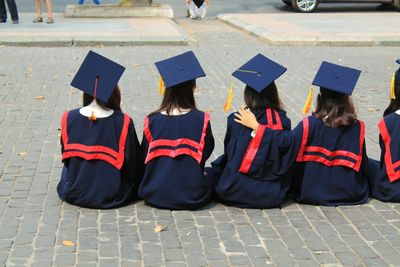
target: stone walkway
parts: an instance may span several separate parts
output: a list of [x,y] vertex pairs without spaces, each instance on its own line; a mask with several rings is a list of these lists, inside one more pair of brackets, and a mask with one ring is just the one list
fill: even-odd
[[[170,211],[151,208],[141,201],[120,209],[108,210],[93,210],[80,208],[60,202],[56,190],[62,168],[59,141],[59,127],[61,112],[81,106],[81,93],[69,85],[84,56],[90,48],[115,60],[127,68],[120,82],[123,98],[123,110],[133,117],[138,135],[142,136],[142,125],[145,115],[158,107],[161,98],[158,94],[158,74],[153,62],[189,50],[194,50],[207,74],[206,78],[199,79],[196,97],[199,108],[210,112],[213,133],[216,140],[216,147],[210,161],[222,153],[227,114],[222,111],[231,81],[235,83],[233,109],[240,108],[244,86],[230,75],[235,69],[257,53],[263,53],[289,69],[277,82],[282,99],[294,127],[301,119],[300,111],[315,73],[323,59],[363,70],[353,96],[359,117],[366,122],[367,151],[370,157],[379,157],[377,124],[389,100],[389,86],[392,73],[398,66],[394,62],[399,56],[397,47],[307,47],[269,46],[216,20],[200,21],[178,20],[190,39],[190,46],[78,47],[0,47],[0,266],[219,266],[400,266],[400,205],[373,200],[364,205],[345,207],[321,207],[287,203],[282,209],[260,210],[232,208],[214,202],[200,211]],[[153,230],[157,224],[167,226],[166,230],[158,233]]]

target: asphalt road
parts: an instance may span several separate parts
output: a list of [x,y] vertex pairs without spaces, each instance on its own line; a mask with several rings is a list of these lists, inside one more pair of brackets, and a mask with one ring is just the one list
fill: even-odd
[[[268,13],[291,12],[295,12],[291,7],[287,7],[282,1],[278,0],[210,0],[210,7],[208,13],[208,17],[213,17],[223,13]],[[373,11],[382,12],[388,12],[393,11],[393,7],[384,7],[378,4],[322,4],[318,7],[317,12],[369,12]],[[186,8],[183,0],[154,0],[154,2],[164,4],[170,4],[174,9],[175,13],[175,17],[180,18],[184,17],[186,13]],[[55,12],[64,13],[66,4],[72,4],[78,2],[71,0],[53,0],[53,11]],[[19,12],[35,12],[33,1],[17,0]],[[120,0],[99,0],[103,3],[118,3]],[[92,0],[86,0],[85,4],[92,4]]]

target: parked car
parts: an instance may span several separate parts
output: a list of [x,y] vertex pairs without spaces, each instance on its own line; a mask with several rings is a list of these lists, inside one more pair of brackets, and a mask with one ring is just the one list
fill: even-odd
[[395,8],[399,11],[400,11],[400,0],[282,0],[286,5],[291,6],[297,11],[300,12],[307,13],[312,12],[317,8],[318,4],[323,3],[380,3],[386,5],[394,5]]

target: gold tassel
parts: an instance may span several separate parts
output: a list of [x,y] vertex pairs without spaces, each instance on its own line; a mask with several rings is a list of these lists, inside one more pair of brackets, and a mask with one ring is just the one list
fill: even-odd
[[159,84],[159,95],[163,95],[164,94],[165,86],[164,82],[161,76],[160,75]]
[[394,72],[391,80],[391,84],[390,95],[391,99],[394,99],[392,100],[396,99],[395,90],[395,74]]
[[303,113],[304,115],[309,113],[310,107],[312,103],[313,91],[313,89],[311,85],[307,99],[303,108]]
[[230,87],[227,99],[224,106],[224,111],[227,112],[230,110],[232,101],[233,99],[233,82],[232,82]]

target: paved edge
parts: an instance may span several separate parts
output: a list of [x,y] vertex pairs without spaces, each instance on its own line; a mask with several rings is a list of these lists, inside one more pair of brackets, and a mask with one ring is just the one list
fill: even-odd
[[273,46],[337,46],[360,47],[385,46],[400,46],[400,41],[397,37],[397,39],[390,40],[390,38],[386,38],[382,37],[371,40],[362,41],[350,40],[331,40],[327,41],[323,40],[315,40],[315,38],[311,40],[300,40],[296,39],[290,40],[280,40],[276,39],[273,35],[261,27],[255,26],[232,15],[226,14],[221,14],[217,16],[219,20],[235,28],[245,32],[261,41]]
[[126,36],[116,37],[110,37],[104,36],[100,37],[94,36],[90,37],[80,36],[74,36],[74,32],[67,36],[58,36],[54,37],[50,36],[41,37],[29,36],[1,36],[0,43],[1,46],[15,46],[38,47],[54,47],[85,46],[163,46],[185,46],[189,45],[189,39],[185,30],[181,28],[178,22],[173,19],[170,19],[172,25],[182,36],[158,37],[135,36],[133,37]]

